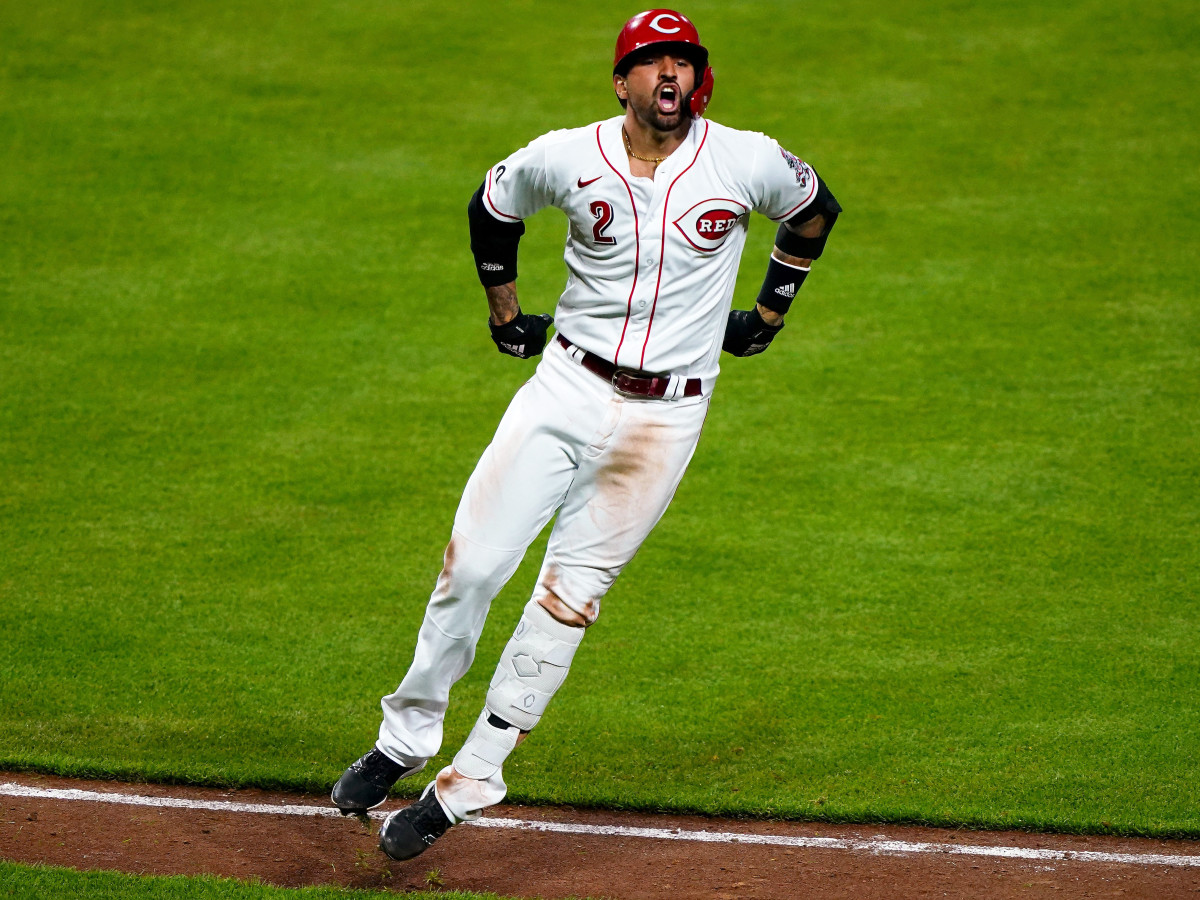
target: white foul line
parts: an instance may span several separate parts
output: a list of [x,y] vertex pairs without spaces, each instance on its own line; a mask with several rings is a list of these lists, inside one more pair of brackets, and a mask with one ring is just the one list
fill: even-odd
[[[970,845],[892,840],[808,837],[567,823],[500,818],[484,818],[471,823],[477,827],[522,829],[558,833],[729,844],[734,843],[830,850],[844,850],[880,854],[940,854],[1043,861],[1069,861],[1181,867],[1200,867],[1200,855],[1177,855],[1055,850],[1004,846]],[[341,813],[333,807],[280,804],[276,805],[149,796],[70,789],[37,788],[9,782],[0,782],[0,795],[49,799],[99,802],[148,807],[193,809],[226,812],[327,817],[340,817]],[[372,818],[385,818],[388,812],[372,812]]]

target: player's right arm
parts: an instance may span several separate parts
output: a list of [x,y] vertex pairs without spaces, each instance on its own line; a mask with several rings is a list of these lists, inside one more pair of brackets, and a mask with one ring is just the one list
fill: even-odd
[[468,205],[471,246],[478,275],[485,291],[489,308],[489,329],[499,352],[525,359],[539,355],[544,348],[551,315],[528,315],[521,311],[516,290],[518,244],[525,228],[522,220],[550,203],[552,199],[546,176],[544,140],[539,139],[490,169]]

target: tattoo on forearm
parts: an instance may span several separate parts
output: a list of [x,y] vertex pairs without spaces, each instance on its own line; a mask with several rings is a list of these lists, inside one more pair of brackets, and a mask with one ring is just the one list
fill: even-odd
[[495,325],[504,324],[511,320],[519,313],[520,309],[514,282],[510,282],[502,285],[485,288],[489,309],[491,322]]

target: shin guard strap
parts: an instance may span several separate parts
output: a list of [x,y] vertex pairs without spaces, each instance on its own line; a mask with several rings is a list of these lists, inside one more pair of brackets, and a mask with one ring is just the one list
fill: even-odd
[[497,728],[488,721],[488,712],[485,707],[466,741],[453,760],[454,769],[463,776],[478,780],[486,780],[495,774],[515,748],[520,732],[515,728]]

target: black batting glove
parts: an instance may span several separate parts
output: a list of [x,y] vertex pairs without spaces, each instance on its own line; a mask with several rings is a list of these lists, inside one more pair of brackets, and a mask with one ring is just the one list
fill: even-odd
[[548,329],[554,318],[548,314],[533,315],[518,313],[510,322],[498,326],[488,322],[492,338],[501,353],[523,359],[528,359],[541,354],[546,344]]
[[784,322],[777,326],[770,326],[763,320],[756,307],[749,310],[731,310],[722,346],[724,351],[739,357],[746,357],[763,352],[783,327]]

